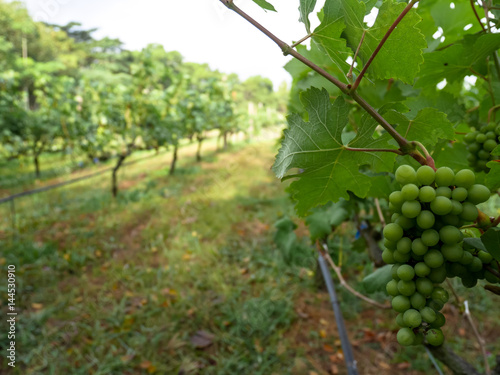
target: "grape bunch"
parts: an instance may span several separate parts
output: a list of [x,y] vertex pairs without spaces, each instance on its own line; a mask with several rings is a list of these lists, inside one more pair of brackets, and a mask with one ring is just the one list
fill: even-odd
[[435,170],[428,166],[422,166],[416,171],[411,166],[403,165],[396,170],[396,179],[402,186],[401,191],[393,191],[389,198],[389,205],[392,212],[391,222],[383,229],[385,250],[382,255],[384,261],[389,264],[394,264],[392,268],[392,279],[386,286],[387,293],[392,297],[392,308],[399,313],[396,319],[397,324],[401,327],[397,335],[398,342],[403,345],[414,345],[422,343],[424,339],[431,345],[438,346],[443,343],[444,337],[440,328],[445,324],[445,317],[440,311],[448,299],[448,292],[438,285],[449,276],[461,276],[464,285],[472,287],[483,267],[482,259],[471,252],[463,250],[463,233],[458,229],[466,223],[476,220],[479,212],[476,205],[490,199],[490,190],[484,186],[475,183],[475,174],[470,170],[461,170],[455,174],[450,168],[445,167]]
[[464,138],[469,153],[468,157],[469,165],[478,172],[484,171],[489,173],[489,169],[486,164],[493,159],[491,153],[496,148],[500,142],[500,126],[492,122],[486,125],[484,125],[478,130],[467,134]]

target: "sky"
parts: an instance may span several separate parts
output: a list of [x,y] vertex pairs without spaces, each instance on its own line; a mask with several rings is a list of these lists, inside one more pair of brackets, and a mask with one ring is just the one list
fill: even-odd
[[[261,75],[272,80],[276,89],[284,81],[291,83],[291,76],[282,68],[291,58],[284,56],[277,45],[239,16],[222,5],[219,0],[34,0],[24,0],[30,13],[35,20],[58,24],[65,24],[71,21],[80,22],[85,29],[98,28],[95,37],[104,37],[119,38],[127,49],[139,50],[150,43],[162,44],[167,51],[178,50],[188,62],[209,63],[212,68],[228,73],[237,73],[242,80],[254,75]],[[299,0],[270,0],[278,12],[266,12],[249,0],[236,0],[235,4],[261,23],[281,39],[289,44],[305,36],[306,32],[304,25],[298,22],[299,14],[298,10]],[[313,25],[318,24],[317,17],[312,13],[310,17]]]

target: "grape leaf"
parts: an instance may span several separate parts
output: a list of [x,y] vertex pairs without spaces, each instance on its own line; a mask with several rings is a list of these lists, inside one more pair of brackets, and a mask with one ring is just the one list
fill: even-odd
[[490,169],[489,173],[486,176],[485,183],[488,188],[493,191],[495,191],[500,188],[500,160],[494,160],[487,163],[487,165]]
[[468,169],[470,168],[469,164],[467,160],[468,152],[466,147],[464,143],[460,142],[455,142],[452,144],[448,141],[440,141],[436,146],[432,155],[433,158],[437,167],[441,167],[446,166],[456,171],[463,169]]
[[466,243],[471,246],[475,249],[486,251],[487,251],[484,244],[483,243],[480,238],[464,238],[463,242]]
[[424,144],[424,146],[433,146],[438,142],[440,138],[449,140],[454,139],[455,135],[453,126],[448,120],[446,114],[443,113],[434,108],[429,107],[419,111],[413,119],[409,119],[407,116],[392,110],[384,114],[384,118],[392,124],[398,124],[397,128],[398,132],[410,141],[418,141]]
[[[312,88],[302,94],[301,99],[309,115],[309,122],[305,122],[300,116],[293,114],[287,117],[289,128],[285,132],[285,136],[273,167],[273,171],[280,178],[296,178],[289,188],[297,203],[296,209],[299,215],[305,216],[311,208],[331,201],[335,202],[342,198],[349,199],[348,190],[362,198],[366,197],[371,185],[371,178],[359,171],[359,166],[368,165],[376,172],[392,171],[396,154],[385,152],[364,152],[348,151],[342,141],[342,131],[347,125],[350,108],[343,98],[339,96],[332,105],[327,91]],[[347,146],[354,148],[396,148],[388,143],[390,138],[386,133],[374,140],[373,135],[377,124],[370,117],[364,117],[357,135]],[[303,169],[301,173],[284,176],[292,168]]]
[[387,283],[392,279],[391,271],[392,269],[392,265],[385,265],[364,278],[362,281],[362,284],[368,293],[372,293],[380,291],[385,291]]
[[409,107],[412,113],[417,114],[419,110],[429,107],[433,107],[446,114],[451,122],[455,123],[463,121],[466,112],[462,105],[460,104],[452,94],[445,92],[440,92],[430,96],[420,95],[416,97],[412,97],[406,100],[404,104]]
[[289,253],[294,247],[297,241],[297,237],[294,231],[297,226],[290,218],[286,217],[277,221],[274,225],[277,230],[274,236],[274,241],[279,248],[286,253]]
[[349,70],[350,66],[346,61],[347,57],[351,54],[351,50],[346,45],[346,40],[340,37],[345,27],[343,19],[343,15],[339,8],[341,2],[327,0],[322,10],[323,18],[321,23],[314,31],[312,39],[329,57],[333,62],[344,74],[344,79],[346,79],[346,75]]
[[253,0],[254,4],[255,3],[265,10],[268,10],[276,12],[276,10],[273,5],[268,2],[265,0]]
[[349,214],[346,208],[346,201],[342,200],[334,204],[333,203],[320,207],[316,208],[311,215],[307,217],[305,221],[309,228],[311,239],[314,241],[323,238],[331,233],[333,226],[338,226],[348,218]]
[[309,15],[314,9],[316,5],[316,0],[300,0],[299,13],[300,11],[300,17],[299,21],[304,23],[306,28],[307,33],[310,34],[311,32],[309,17]]
[[486,249],[496,260],[500,261],[500,228],[491,228],[480,237]]
[[480,73],[486,74],[486,57],[496,50],[500,48],[500,34],[486,34],[479,36],[466,36],[462,41],[443,50],[424,54],[425,63],[421,68],[421,76],[414,87],[429,88],[435,88],[438,83],[444,79],[448,82],[461,81],[467,75],[472,75],[471,69]]

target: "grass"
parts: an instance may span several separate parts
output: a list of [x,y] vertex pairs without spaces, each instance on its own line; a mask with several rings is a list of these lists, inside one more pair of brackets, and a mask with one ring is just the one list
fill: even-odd
[[[17,329],[17,368],[8,372],[4,356],[0,361],[0,370],[13,374],[263,374],[346,374],[328,295],[316,283],[313,270],[303,264],[314,264],[314,253],[301,264],[287,264],[273,242],[273,223],[285,214],[294,218],[293,207],[281,184],[269,169],[276,151],[273,140],[249,144],[237,144],[231,151],[216,153],[214,141],[204,144],[204,160],[200,165],[194,162],[195,145],[182,148],[178,174],[168,177],[169,155],[161,155],[124,168],[119,177],[120,193],[116,201],[110,198],[108,175],[16,201],[18,235],[11,234],[8,206],[0,207],[5,210],[0,223],[1,266],[3,275],[8,263],[17,265],[17,303],[20,313]],[[339,294],[361,374],[417,374],[433,371],[426,356],[420,349],[402,349],[395,344],[394,314],[388,311],[375,311],[340,289]],[[349,277],[353,281],[363,276],[364,254],[351,253],[345,248],[344,265],[359,265]],[[495,308],[487,295],[481,292],[472,295],[474,312]],[[456,340],[458,349],[475,341],[467,333]],[[494,321],[482,321],[480,330],[494,332]],[[2,316],[6,305],[5,283],[0,288]],[[450,310],[450,330],[460,323]],[[307,231],[299,227],[302,240],[307,245]],[[1,336],[0,349],[6,348],[7,339]],[[472,347],[468,357],[477,356],[477,348]],[[408,360],[415,362],[411,369]]]

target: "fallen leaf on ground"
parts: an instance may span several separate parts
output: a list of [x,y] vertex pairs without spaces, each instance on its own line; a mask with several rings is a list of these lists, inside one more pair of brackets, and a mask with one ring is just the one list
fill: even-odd
[[213,344],[213,339],[216,337],[213,334],[205,331],[197,331],[190,339],[191,344],[196,348],[205,348]]

